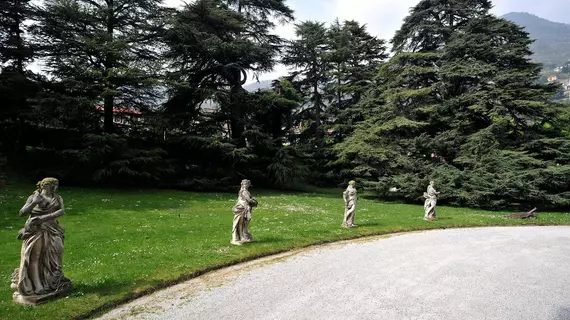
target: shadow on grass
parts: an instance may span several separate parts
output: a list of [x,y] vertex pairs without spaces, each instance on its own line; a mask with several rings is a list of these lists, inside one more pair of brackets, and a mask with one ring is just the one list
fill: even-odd
[[255,240],[251,243],[253,244],[258,243],[262,244],[269,243],[279,243],[286,242],[286,239],[274,237],[261,237],[263,238],[253,239]]
[[363,227],[376,227],[381,225],[380,223],[376,222],[368,222],[360,223],[356,222],[357,226],[356,228]]
[[252,192],[256,198],[260,198],[264,196],[286,195],[287,196],[300,196],[310,198],[323,198],[340,199],[342,202],[342,192],[345,190],[338,189],[326,190],[325,192],[313,191],[301,191],[279,190],[269,189],[253,190],[252,188]]
[[[133,285],[133,282],[115,281],[117,280],[109,279],[103,282],[91,283],[73,283],[74,288],[73,292],[70,296],[75,296],[85,294],[94,294],[102,297],[112,295],[116,295],[118,291],[120,291]],[[156,280],[152,280],[138,279],[136,282],[136,286],[145,288],[149,287],[153,287],[158,285],[163,281]]]

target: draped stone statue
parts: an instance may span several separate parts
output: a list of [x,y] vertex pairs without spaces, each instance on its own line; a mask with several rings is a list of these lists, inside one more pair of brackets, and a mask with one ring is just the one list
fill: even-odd
[[62,260],[64,249],[64,230],[59,224],[57,218],[64,214],[64,208],[63,199],[57,194],[58,180],[54,178],[46,178],[37,183],[38,189],[29,197],[19,213],[20,217],[29,215],[24,227],[18,232],[18,239],[23,241],[21,252],[20,266],[13,272],[11,288],[15,291],[13,297],[15,302],[25,304],[35,304],[64,295],[72,291],[72,282],[64,276],[62,270]]
[[349,182],[347,189],[343,193],[343,197],[345,204],[344,220],[341,226],[347,228],[357,227],[354,223],[355,217],[355,213],[357,201],[357,191],[355,187],[356,183],[354,180]]
[[252,235],[248,231],[248,226],[251,220],[252,216],[251,217],[252,208],[257,206],[258,204],[257,200],[253,197],[248,189],[252,186],[250,180],[244,179],[241,183],[241,188],[238,194],[237,204],[231,209],[234,213],[232,236],[231,244],[238,245],[242,245],[243,243],[252,241]]
[[424,204],[424,208],[425,212],[424,219],[430,221],[437,220],[436,213],[436,209],[437,199],[440,192],[437,192],[434,186],[435,186],[435,181],[431,180],[426,192],[424,194],[424,198],[426,199]]

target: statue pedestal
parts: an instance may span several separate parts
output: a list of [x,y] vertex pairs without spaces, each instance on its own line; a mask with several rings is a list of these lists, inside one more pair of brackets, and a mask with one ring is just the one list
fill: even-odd
[[13,301],[16,303],[26,305],[35,305],[43,303],[63,297],[69,295],[72,291],[72,287],[70,286],[60,290],[49,293],[42,295],[24,296],[17,292],[14,292],[13,297]]

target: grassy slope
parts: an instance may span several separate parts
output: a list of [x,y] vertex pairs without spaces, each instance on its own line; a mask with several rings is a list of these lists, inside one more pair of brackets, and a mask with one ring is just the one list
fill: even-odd
[[17,212],[33,189],[33,185],[16,185],[0,191],[0,250],[2,258],[0,262],[0,319],[56,319],[73,318],[86,313],[107,303],[119,300],[127,296],[205,269],[269,253],[317,243],[392,232],[434,228],[495,225],[530,224],[570,224],[570,214],[558,213],[539,214],[538,221],[518,221],[502,219],[503,213],[444,207],[438,209],[439,222],[430,223],[423,221],[423,208],[419,206],[383,203],[364,199],[359,200],[356,219],[359,228],[347,230],[339,228],[343,213],[342,190],[312,194],[297,194],[252,190],[261,204],[254,212],[250,229],[255,239],[254,243],[240,247],[230,246],[232,216],[231,207],[235,204],[236,194],[192,193],[178,191],[86,189],[63,187],[60,192],[67,206],[66,215],[59,220],[66,230],[64,262],[64,274],[74,282],[74,292],[70,297],[36,307],[23,306],[12,304],[9,283],[11,272],[18,266],[21,241],[16,239],[17,230],[23,226],[25,219],[17,217]]

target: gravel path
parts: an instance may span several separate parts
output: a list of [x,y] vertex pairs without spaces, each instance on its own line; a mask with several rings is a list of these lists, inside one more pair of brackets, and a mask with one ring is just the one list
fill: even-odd
[[508,227],[500,228],[454,229],[410,233],[335,244],[279,255],[221,270],[139,299],[106,314],[101,319],[327,319],[488,319],[507,320],[570,319],[570,227]]

